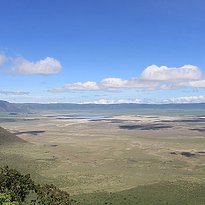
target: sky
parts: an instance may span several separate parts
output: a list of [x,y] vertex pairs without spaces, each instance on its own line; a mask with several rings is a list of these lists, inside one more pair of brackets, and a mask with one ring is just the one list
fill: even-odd
[[11,102],[26,102],[49,103],[63,102],[70,103],[98,103],[102,104],[117,103],[176,103],[205,102],[205,0],[199,0],[93,0],[17,0],[0,0],[0,100],[5,100]]

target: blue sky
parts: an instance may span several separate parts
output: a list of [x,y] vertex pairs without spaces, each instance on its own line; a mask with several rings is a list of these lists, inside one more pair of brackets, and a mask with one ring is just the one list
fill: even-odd
[[201,102],[205,102],[205,95],[204,91],[205,85],[205,60],[204,56],[205,50],[205,2],[201,0],[109,0],[55,0],[51,1],[47,0],[2,0],[0,8],[0,99],[15,102],[70,102],[83,103],[88,102],[105,103],[135,102],[140,103]]

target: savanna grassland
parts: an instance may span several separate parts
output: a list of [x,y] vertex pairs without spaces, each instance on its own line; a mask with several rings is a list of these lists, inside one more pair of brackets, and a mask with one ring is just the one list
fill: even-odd
[[116,116],[100,118],[96,117],[78,117],[65,115],[61,115],[54,113],[40,113],[36,114],[16,115],[1,114],[0,126],[12,133],[9,138],[2,137],[5,130],[1,129],[0,152],[0,158],[1,166],[8,165],[13,168],[17,169],[23,173],[31,173],[31,177],[36,181],[40,183],[53,183],[63,190],[68,191],[75,200],[74,204],[193,204],[205,204],[205,118],[201,117],[183,117],[165,116],[131,115]]

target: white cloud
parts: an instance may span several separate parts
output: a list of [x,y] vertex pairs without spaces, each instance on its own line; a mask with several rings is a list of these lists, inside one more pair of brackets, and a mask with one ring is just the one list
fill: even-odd
[[101,81],[100,86],[101,87],[105,89],[114,89],[119,88],[126,87],[128,81],[126,80],[124,80],[120,78],[107,78],[105,79],[104,79]]
[[138,78],[135,78],[128,80],[126,86],[126,88],[137,89],[141,89],[154,90],[159,86],[159,82],[150,80],[146,80]]
[[7,58],[5,55],[0,54],[0,65],[4,64],[6,62]]
[[86,102],[80,103],[83,104],[132,104],[165,104],[163,103],[170,104],[175,104],[192,103],[205,103],[205,96],[203,95],[199,95],[201,96],[187,96],[171,98],[158,100],[156,99],[145,99],[147,98],[141,99],[120,99],[116,100],[112,99],[100,99],[93,101]]
[[172,90],[185,87],[198,88],[205,88],[205,80],[201,80],[202,76],[200,69],[196,66],[192,65],[186,65],[177,68],[175,67],[168,68],[167,66],[161,66],[151,65],[144,69],[140,77],[128,79],[116,78],[106,78],[98,82],[79,82],[71,84],[68,84],[61,88],[56,88],[48,90],[51,92],[64,92],[72,90],[81,91],[119,91],[123,89],[129,89],[150,90]]
[[30,93],[31,92],[19,91],[6,91],[0,90],[0,94],[3,95],[20,95],[18,96],[23,95],[29,95]]
[[71,84],[67,84],[63,87],[61,88],[57,88],[51,89],[48,91],[53,92],[64,92],[73,90],[80,91],[92,91],[99,90],[99,88],[96,82],[89,81],[82,83],[83,82],[79,82]]
[[[95,104],[115,104],[115,100],[104,99],[100,99],[93,102],[90,102],[92,105],[92,103]],[[89,102],[87,103],[89,104]]]
[[197,80],[201,79],[201,73],[200,69],[196,66],[190,65],[186,65],[177,68],[175,67],[168,68],[167,66],[162,66],[152,65],[150,66],[149,66],[142,72],[141,77],[143,79],[149,80],[164,81],[180,81],[193,80]]
[[85,90],[83,91],[92,90],[98,90],[99,88],[96,82],[89,81],[82,83],[83,82],[79,82],[72,84],[67,84],[65,87],[65,89],[72,90]]
[[121,99],[116,100],[108,99],[100,99],[93,101],[85,102],[82,104],[116,104],[131,103],[135,103],[137,104],[142,103],[142,100],[138,99],[131,100]]
[[79,91],[118,91],[122,89],[147,89],[149,90],[156,89],[156,87],[160,84],[157,82],[150,81],[138,79],[125,80],[118,78],[107,78],[105,79],[104,79],[100,82],[99,83],[90,81],[84,82],[79,82],[71,84],[67,84],[64,86],[60,88],[54,88],[47,91],[52,92],[58,92]]
[[198,81],[194,81],[190,82],[190,86],[196,88],[205,88],[205,80],[200,80]]
[[38,61],[36,62],[32,62],[25,59],[21,57],[17,57],[12,60],[13,65],[10,71],[15,73],[29,75],[47,75],[54,74],[58,73],[61,69],[61,65],[59,61],[53,58],[49,57],[46,58]]
[[205,96],[203,95],[199,95],[201,96],[187,96],[174,98],[163,100],[162,103],[204,103],[205,101]]
[[197,80],[195,81],[189,81],[179,82],[175,84],[175,87],[180,88],[180,87],[184,87],[199,88],[205,88],[205,80]]

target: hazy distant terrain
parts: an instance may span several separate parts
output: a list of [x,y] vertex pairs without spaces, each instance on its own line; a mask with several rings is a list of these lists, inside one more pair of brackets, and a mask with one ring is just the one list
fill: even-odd
[[[16,168],[24,173],[30,173],[33,178],[40,182],[53,183],[72,194],[82,204],[89,204],[91,200],[94,202],[90,204],[105,204],[106,200],[112,202],[112,204],[126,204],[124,201],[128,200],[127,204],[135,204],[136,200],[142,205],[143,200],[147,199],[146,205],[155,198],[156,204],[165,204],[160,202],[160,196],[169,204],[176,204],[182,200],[180,204],[186,204],[185,202],[193,199],[192,195],[197,190],[204,190],[205,170],[205,120],[204,113],[200,110],[200,114],[190,109],[181,111],[177,113],[169,110],[163,109],[159,115],[152,115],[154,110],[150,109],[144,111],[144,115],[136,115],[144,110],[133,109],[128,111],[131,113],[125,115],[115,114],[117,110],[109,109],[113,112],[105,112],[101,109],[96,111],[92,109],[85,111],[80,116],[81,111],[72,109],[73,111],[60,110],[35,112],[36,113],[1,113],[0,118],[0,126],[8,130],[0,129],[0,153],[1,165],[6,165]],[[199,205],[204,199],[203,191],[196,196]],[[173,195],[167,197],[170,189],[173,190]],[[18,143],[9,143],[16,140]],[[149,201],[146,193],[149,192]],[[120,112],[127,112],[125,109]],[[4,136],[9,136],[6,140]],[[177,195],[181,191],[182,195]]]
[[[58,111],[62,112],[63,111],[68,112],[68,111],[76,113],[76,112],[81,114],[85,112],[88,113],[95,113],[95,114],[100,112],[104,114],[106,113],[129,114],[134,114],[131,112],[135,111],[134,115],[135,114],[139,114],[137,113],[146,114],[145,111],[146,109],[150,115],[153,112],[157,113],[159,110],[167,112],[168,109],[168,111],[173,110],[177,111],[178,110],[185,113],[189,113],[190,110],[194,110],[195,115],[197,111],[204,111],[205,107],[205,103],[196,103],[174,104],[131,104],[128,103],[124,104],[83,104],[61,103],[49,103],[45,104],[31,103],[12,103],[5,101],[0,100],[0,112],[15,112],[20,113],[40,111]],[[204,115],[204,112],[200,113]]]

